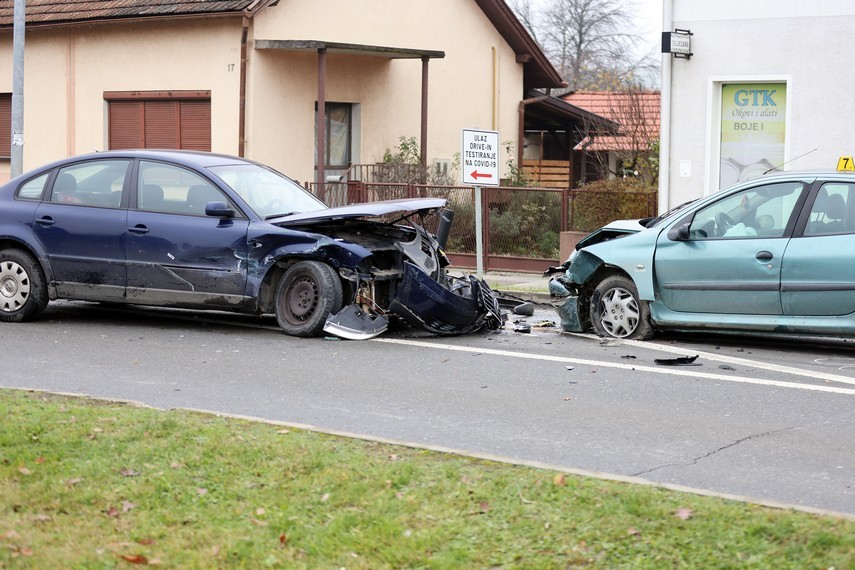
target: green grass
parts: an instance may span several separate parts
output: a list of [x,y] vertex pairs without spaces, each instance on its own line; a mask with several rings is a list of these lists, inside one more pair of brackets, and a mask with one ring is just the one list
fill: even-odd
[[855,522],[769,508],[661,489],[571,476],[558,473],[182,411],[165,411],[17,391],[0,392],[0,568],[124,568],[147,564],[167,568],[563,568],[855,568]]

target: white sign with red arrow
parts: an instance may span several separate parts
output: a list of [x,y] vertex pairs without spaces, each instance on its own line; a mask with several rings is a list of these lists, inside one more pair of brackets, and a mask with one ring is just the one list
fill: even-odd
[[462,150],[461,154],[463,178],[463,184],[482,186],[496,186],[500,185],[499,176],[499,133],[495,131],[489,131],[470,129],[462,129]]

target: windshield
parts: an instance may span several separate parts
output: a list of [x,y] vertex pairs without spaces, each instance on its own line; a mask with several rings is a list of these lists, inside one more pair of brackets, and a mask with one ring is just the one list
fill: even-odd
[[695,202],[697,200],[692,200],[683,203],[660,215],[654,218],[642,221],[642,225],[646,228],[650,228],[655,226],[659,224],[677,212],[682,210],[689,205]]
[[260,217],[265,219],[288,214],[317,211],[328,208],[324,203],[290,179],[276,172],[254,164],[242,164],[238,165],[218,166],[209,168],[235,191],[252,209]]

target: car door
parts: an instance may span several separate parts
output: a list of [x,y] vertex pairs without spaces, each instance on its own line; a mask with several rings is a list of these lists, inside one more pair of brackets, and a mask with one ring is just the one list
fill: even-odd
[[137,171],[134,199],[128,214],[127,226],[128,300],[134,303],[214,308],[227,308],[240,305],[244,300],[247,276],[247,238],[248,220],[239,213],[230,218],[206,216],[205,205],[213,200],[230,204],[228,197],[218,188],[194,171],[175,165],[151,161],[140,161]]
[[713,203],[705,205],[675,223],[673,229],[688,223],[688,234],[677,240],[677,231],[663,231],[658,238],[654,261],[657,294],[668,309],[678,312],[732,314],[782,315],[780,289],[781,267],[795,220],[795,213],[804,190],[802,181],[753,186],[728,195]]
[[827,181],[819,184],[806,219],[802,221],[784,256],[782,271],[782,301],[784,314],[796,316],[823,316],[846,315],[855,312],[855,266],[852,262],[852,253],[855,248],[855,182]]
[[126,281],[125,256],[125,239],[127,228],[127,210],[122,206],[130,160],[111,159],[86,161],[63,167],[56,172],[35,215],[33,231],[47,253],[55,286],[60,297],[93,300],[120,300],[124,297]]

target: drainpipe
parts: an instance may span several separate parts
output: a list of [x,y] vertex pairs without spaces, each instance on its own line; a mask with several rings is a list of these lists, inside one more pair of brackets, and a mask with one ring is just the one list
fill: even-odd
[[246,129],[246,93],[247,71],[247,44],[250,19],[245,13],[242,20],[241,44],[240,53],[239,118],[239,134],[238,157],[245,157]]
[[521,167],[523,161],[525,126],[524,120],[525,114],[525,109],[527,105],[545,100],[549,98],[549,95],[535,97],[521,100],[518,107],[518,116],[519,120],[518,129],[517,152],[517,165]]
[[[672,69],[672,54],[663,52],[661,66],[660,113],[660,147],[658,201],[658,209],[660,214],[668,211],[670,207],[671,143],[670,139],[671,125],[671,91]],[[673,27],[672,0],[663,0],[663,31],[670,32]]]

